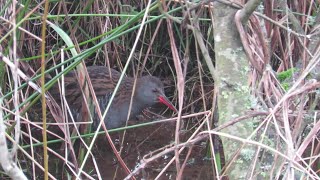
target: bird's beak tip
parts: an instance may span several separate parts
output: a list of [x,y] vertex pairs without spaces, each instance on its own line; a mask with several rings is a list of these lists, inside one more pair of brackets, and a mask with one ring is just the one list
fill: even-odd
[[177,112],[177,110],[174,105],[170,102],[166,96],[159,96],[158,98],[159,102],[165,105],[175,112]]

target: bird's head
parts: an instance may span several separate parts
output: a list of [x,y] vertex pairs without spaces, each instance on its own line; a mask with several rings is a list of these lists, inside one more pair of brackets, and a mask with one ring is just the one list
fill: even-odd
[[147,105],[151,106],[157,103],[161,103],[165,105],[171,109],[172,110],[176,112],[177,110],[174,106],[168,99],[165,95],[164,92],[164,88],[163,84],[160,79],[157,78],[153,76],[144,76],[140,78],[139,77],[137,84],[136,95],[140,102],[142,102]]

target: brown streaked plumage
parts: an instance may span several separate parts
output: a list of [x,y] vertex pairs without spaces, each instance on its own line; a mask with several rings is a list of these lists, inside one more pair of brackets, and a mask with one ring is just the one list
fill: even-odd
[[[142,110],[157,103],[162,103],[166,105],[172,110],[176,111],[175,107],[170,102],[164,94],[163,85],[159,78],[152,76],[144,76],[137,79],[136,91],[133,97],[133,102],[130,114],[130,118],[140,114]],[[111,129],[120,127],[125,125],[127,118],[132,91],[133,89],[134,79],[130,77],[124,77],[108,112],[105,121],[107,128]],[[107,67],[101,66],[89,66],[87,69],[91,82],[99,103],[101,111],[104,112],[106,107],[120,77],[120,73],[113,69],[111,69],[111,78]],[[74,72],[71,72],[65,76],[65,80],[66,98],[72,110],[74,117],[81,117],[80,111],[83,99],[81,90],[77,79]],[[54,87],[51,93],[56,100],[59,100],[59,91]],[[98,117],[96,111],[93,116],[94,122],[96,127]]]

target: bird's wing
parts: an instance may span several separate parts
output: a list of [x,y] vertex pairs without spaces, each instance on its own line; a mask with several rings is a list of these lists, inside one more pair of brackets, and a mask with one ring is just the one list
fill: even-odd
[[[121,73],[113,69],[109,72],[108,68],[103,66],[91,66],[86,68],[87,69],[93,88],[97,97],[104,97],[111,94],[114,90],[120,77]],[[72,105],[77,107],[81,107],[81,104],[83,100],[82,95],[82,87],[80,88],[78,80],[75,71],[72,71],[65,75],[64,85],[67,101]],[[128,87],[132,88],[133,78],[128,77],[124,77],[122,82],[117,92],[129,92]],[[57,83],[50,91],[52,95],[56,100],[60,101],[60,93]],[[117,93],[117,96],[121,96],[121,93]]]
[[89,66],[91,67],[87,67],[88,72],[93,88],[95,92],[96,96],[104,96],[113,92],[120,77],[121,73],[113,69],[109,72],[108,68],[103,66]]

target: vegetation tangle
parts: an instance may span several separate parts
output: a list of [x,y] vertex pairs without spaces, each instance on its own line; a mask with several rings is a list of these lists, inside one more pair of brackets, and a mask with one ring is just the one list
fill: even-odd
[[15,0],[2,1],[0,6],[0,146],[1,178],[26,179],[238,179],[320,179],[320,123],[319,119],[320,25],[319,1],[310,0],[272,1],[250,0],[216,1],[136,1],[110,1],[94,0],[82,1],[60,0],[53,1]]

